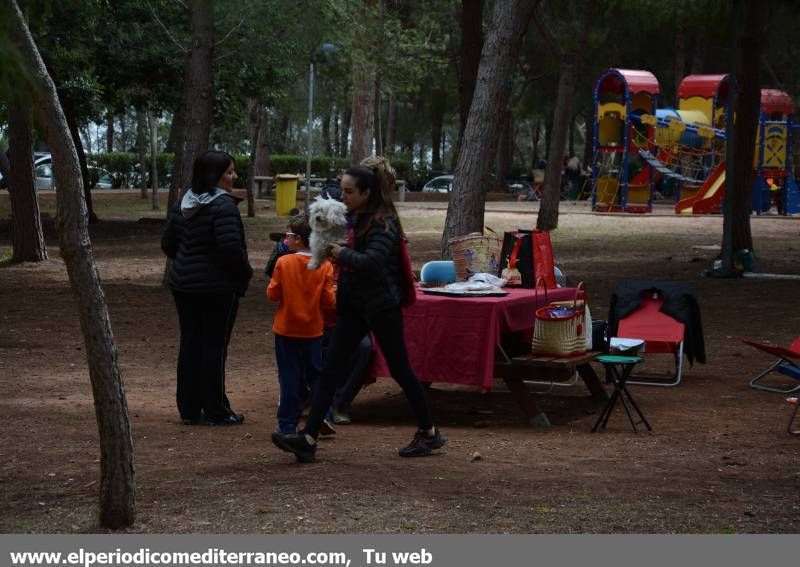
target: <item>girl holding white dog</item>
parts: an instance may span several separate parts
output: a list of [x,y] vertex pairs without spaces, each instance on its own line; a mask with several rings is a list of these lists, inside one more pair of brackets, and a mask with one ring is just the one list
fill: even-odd
[[315,458],[317,437],[336,390],[349,369],[348,360],[364,336],[371,331],[381,348],[392,376],[403,389],[416,418],[418,429],[410,443],[399,451],[401,457],[426,456],[446,443],[446,439],[434,425],[425,391],[411,368],[405,344],[401,307],[402,287],[401,241],[405,236],[391,197],[395,181],[394,171],[386,158],[373,156],[362,161],[360,165],[347,169],[342,179],[342,199],[348,210],[348,246],[331,245],[329,255],[339,268],[336,308],[336,325],[318,386],[304,430],[294,434],[272,433],[273,443],[282,450],[294,453],[299,462],[312,462]]

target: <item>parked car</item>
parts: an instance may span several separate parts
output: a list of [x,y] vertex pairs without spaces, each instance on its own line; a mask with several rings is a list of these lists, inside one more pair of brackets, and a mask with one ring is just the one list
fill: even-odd
[[34,169],[36,190],[51,190],[55,188],[54,179],[52,169],[52,156],[49,154],[39,154],[39,157],[35,157],[34,164]]
[[447,193],[451,192],[453,183],[453,175],[442,175],[429,180],[423,187],[422,192],[433,193]]

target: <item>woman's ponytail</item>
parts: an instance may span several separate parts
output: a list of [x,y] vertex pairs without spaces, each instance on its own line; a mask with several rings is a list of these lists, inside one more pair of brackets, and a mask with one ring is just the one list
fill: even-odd
[[365,158],[359,164],[368,168],[376,175],[381,195],[381,200],[386,211],[393,216],[397,225],[401,237],[406,238],[398,214],[393,202],[393,194],[396,183],[396,172],[386,157],[373,155]]

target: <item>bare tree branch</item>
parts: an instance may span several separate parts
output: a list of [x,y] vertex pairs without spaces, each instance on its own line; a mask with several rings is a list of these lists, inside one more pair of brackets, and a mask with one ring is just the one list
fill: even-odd
[[150,10],[151,14],[156,21],[161,27],[169,38],[178,48],[181,52],[186,53],[187,49],[185,45],[181,45],[178,41],[172,34],[159,18],[149,1],[145,0],[145,2]]
[[239,22],[239,23],[234,26],[220,41],[216,42],[216,46],[220,45],[229,38],[231,34],[243,24],[245,20],[244,16]]

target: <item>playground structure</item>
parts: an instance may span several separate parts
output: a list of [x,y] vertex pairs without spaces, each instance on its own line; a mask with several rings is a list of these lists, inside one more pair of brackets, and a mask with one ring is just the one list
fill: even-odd
[[[663,194],[675,196],[675,213],[686,214],[720,213],[725,194],[725,160],[729,95],[732,79],[729,75],[691,75],[684,78],[678,89],[678,109],[656,108],[660,89],[657,77],[646,71],[618,69],[610,69],[599,75],[594,94],[595,111],[592,168],[592,207],[596,212],[651,212],[657,186]],[[753,168],[752,195],[753,210],[758,214],[769,211],[774,200],[780,214],[800,213],[800,194],[797,183],[797,155],[800,143],[792,147],[792,135],[799,127],[792,124],[794,104],[790,96],[781,90],[761,90],[761,108]]]

